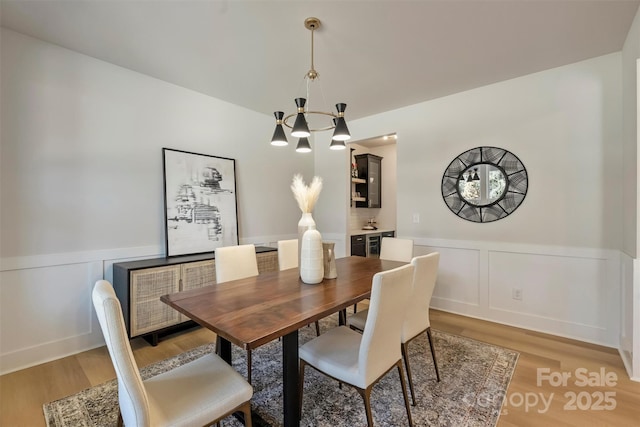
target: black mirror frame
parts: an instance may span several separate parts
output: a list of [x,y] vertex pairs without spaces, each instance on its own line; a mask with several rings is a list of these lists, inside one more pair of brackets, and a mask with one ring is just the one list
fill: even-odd
[[[468,150],[456,157],[445,170],[442,180],[442,193],[443,199],[448,208],[460,218],[473,222],[492,222],[503,218],[509,215],[518,208],[525,198],[528,188],[528,175],[525,167],[518,157],[507,150],[497,147],[483,146]],[[488,164],[494,166],[502,171],[507,181],[506,189],[499,199],[487,205],[478,206],[468,202],[460,196],[458,183],[464,171],[478,164]]]

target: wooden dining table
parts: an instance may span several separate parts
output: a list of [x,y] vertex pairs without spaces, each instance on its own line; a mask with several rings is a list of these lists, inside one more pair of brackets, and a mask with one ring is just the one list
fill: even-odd
[[220,355],[231,364],[231,342],[246,350],[253,349],[281,337],[283,352],[283,418],[285,427],[299,426],[298,365],[298,329],[342,310],[370,296],[373,276],[379,272],[398,267],[406,263],[352,256],[336,259],[337,279],[324,279],[321,283],[313,285],[301,282],[297,268],[265,273],[249,278],[241,279],[162,296],[162,301],[201,325],[215,332],[221,339]]

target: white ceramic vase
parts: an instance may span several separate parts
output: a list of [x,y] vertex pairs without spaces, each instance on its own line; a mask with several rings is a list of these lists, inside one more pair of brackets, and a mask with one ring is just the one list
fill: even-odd
[[302,265],[301,264],[301,256],[302,242],[303,236],[306,231],[310,229],[316,229],[316,224],[313,218],[311,213],[303,213],[298,223],[298,266]]
[[322,282],[324,276],[323,251],[322,238],[320,232],[313,228],[305,232],[302,239],[301,254],[299,269],[300,271],[300,276],[303,282],[309,284],[316,284]]

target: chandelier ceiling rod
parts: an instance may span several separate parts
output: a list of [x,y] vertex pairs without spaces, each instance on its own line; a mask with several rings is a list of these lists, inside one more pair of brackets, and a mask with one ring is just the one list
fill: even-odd
[[311,30],[311,67],[307,74],[307,76],[312,80],[316,80],[314,79],[319,76],[317,72],[314,68],[314,32],[316,28],[320,26],[320,21],[315,18],[308,18],[305,21],[305,27]]

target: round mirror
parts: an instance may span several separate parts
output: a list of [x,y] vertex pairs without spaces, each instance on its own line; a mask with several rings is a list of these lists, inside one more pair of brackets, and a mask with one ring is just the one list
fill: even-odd
[[458,180],[458,192],[461,198],[471,205],[481,207],[492,205],[502,199],[505,195],[508,183],[508,179],[505,172],[497,165],[486,163],[472,165],[461,173]]
[[445,171],[442,181],[442,193],[444,201],[452,212],[461,218],[475,222],[491,222],[505,217],[512,213],[523,202],[528,186],[528,177],[526,169],[517,156],[506,150],[495,147],[478,147],[460,154],[449,165]]

